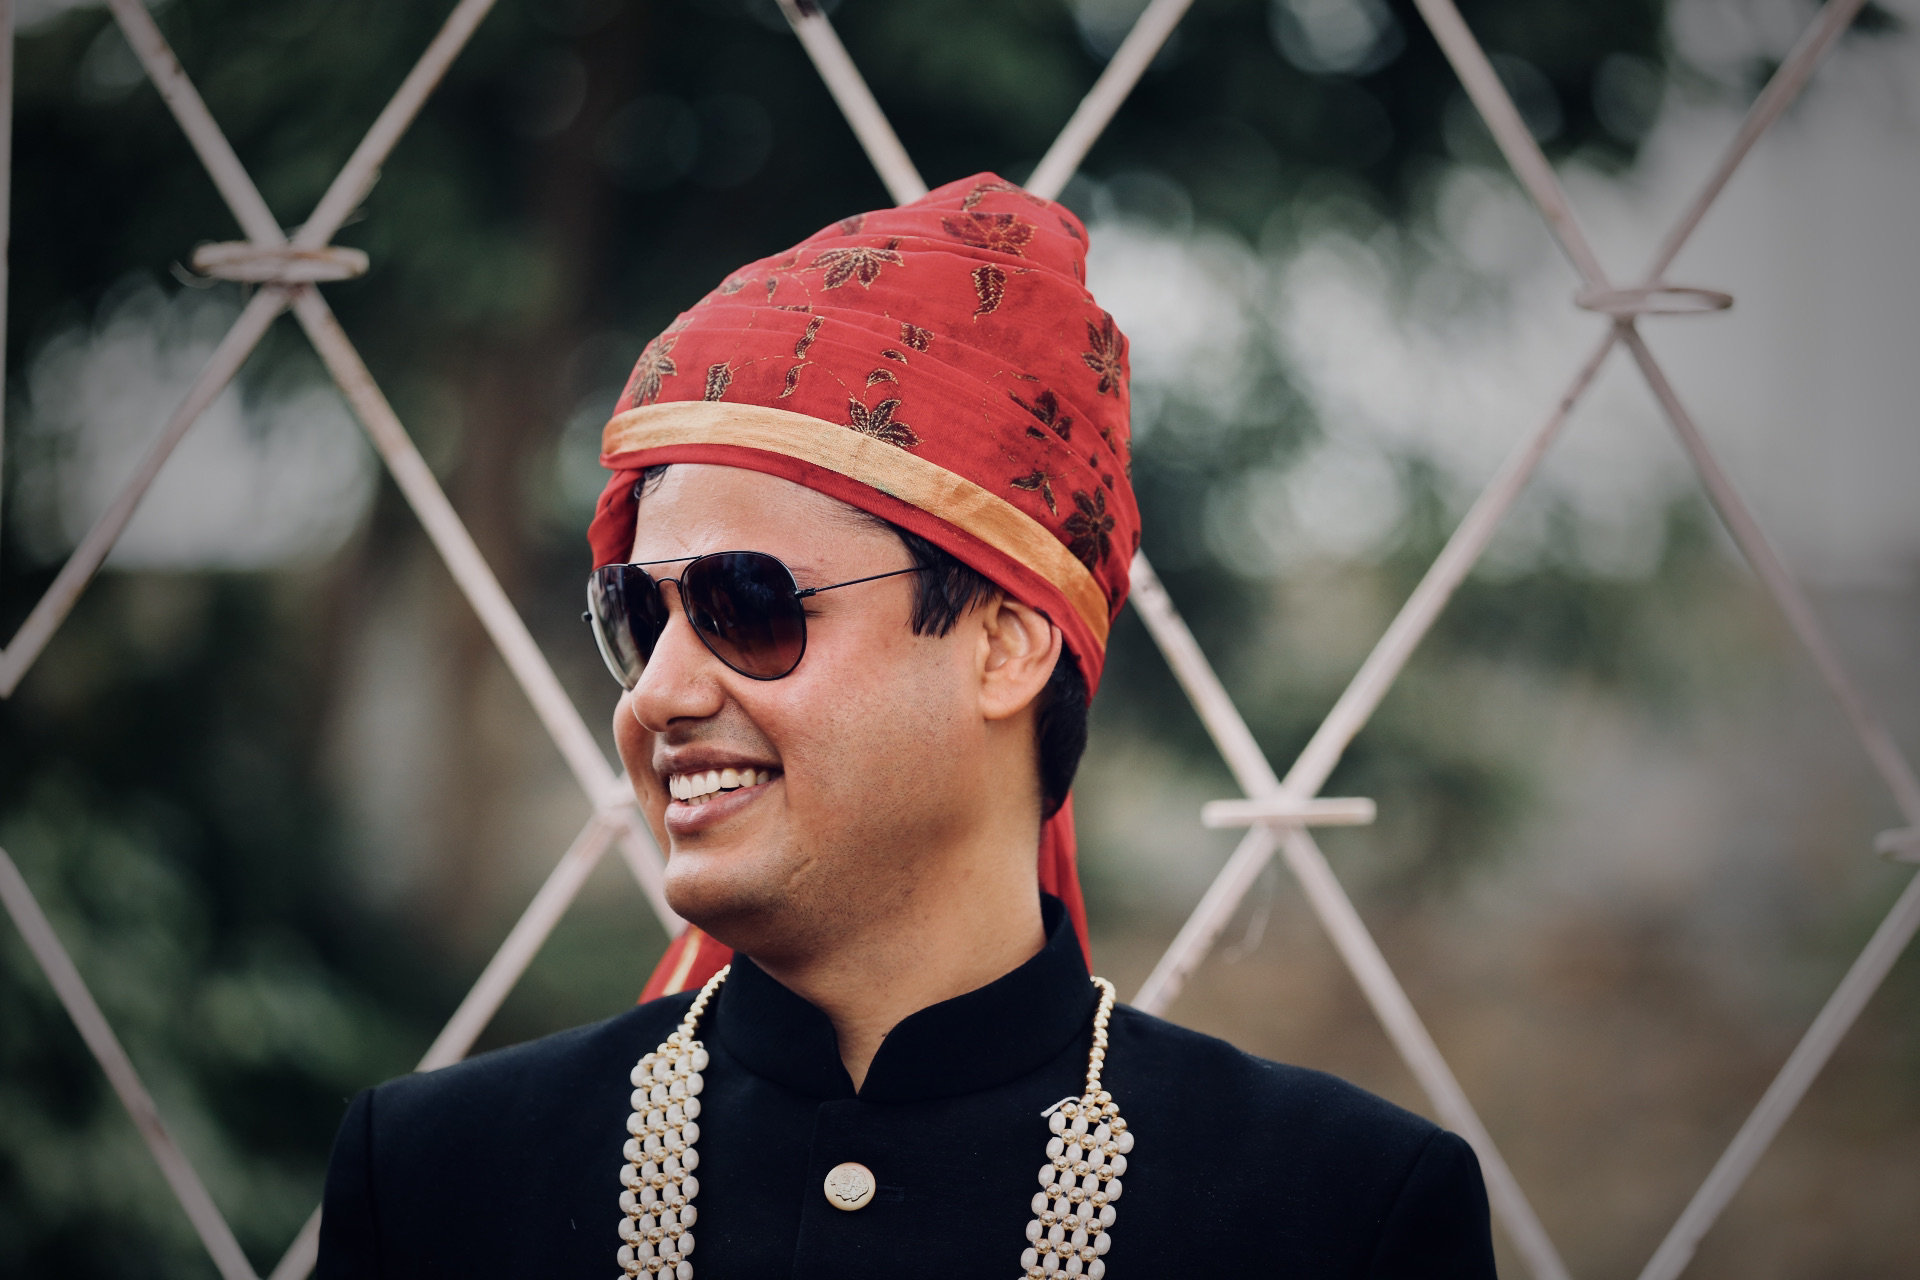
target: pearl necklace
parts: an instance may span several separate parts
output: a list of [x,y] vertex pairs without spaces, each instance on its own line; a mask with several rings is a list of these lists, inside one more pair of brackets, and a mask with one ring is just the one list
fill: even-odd
[[[700,1098],[710,1057],[694,1032],[709,1002],[730,973],[730,965],[719,970],[698,993],[678,1028],[636,1064],[629,1075],[633,1089],[621,1180],[618,1263],[624,1276],[692,1280],[696,1208]],[[1027,1280],[1060,1275],[1102,1280],[1122,1182],[1134,1138],[1111,1095],[1100,1086],[1116,989],[1097,975],[1091,980],[1101,990],[1083,1095],[1058,1102],[1044,1112],[1050,1133],[1020,1265]]]

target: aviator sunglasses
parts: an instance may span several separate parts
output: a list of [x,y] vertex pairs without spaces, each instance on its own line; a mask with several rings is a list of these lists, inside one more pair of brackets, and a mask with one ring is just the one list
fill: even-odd
[[[610,671],[626,690],[634,689],[670,618],[663,593],[666,583],[676,583],[687,619],[706,648],[732,671],[756,680],[776,680],[793,672],[807,649],[804,599],[839,588],[920,571],[917,566],[813,588],[800,589],[787,565],[771,554],[753,551],[728,551],[663,560],[608,565],[595,570],[588,581],[586,620],[590,622],[597,645]],[[677,579],[648,573],[650,565],[686,564]]]

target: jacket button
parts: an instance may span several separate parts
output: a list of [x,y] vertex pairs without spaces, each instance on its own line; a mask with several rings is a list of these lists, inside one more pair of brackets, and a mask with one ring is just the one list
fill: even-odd
[[876,1187],[875,1175],[865,1166],[856,1162],[844,1162],[834,1167],[826,1176],[823,1189],[828,1203],[844,1211],[853,1211],[863,1208],[872,1200]]

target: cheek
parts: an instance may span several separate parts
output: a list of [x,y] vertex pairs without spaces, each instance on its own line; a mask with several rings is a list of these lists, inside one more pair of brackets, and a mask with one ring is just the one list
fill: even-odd
[[889,645],[843,662],[824,663],[810,674],[804,710],[797,704],[788,709],[791,751],[785,751],[790,775],[803,791],[794,801],[847,807],[843,819],[859,811],[877,815],[898,803],[937,802],[937,795],[965,773],[954,767],[969,756],[968,720],[964,713],[964,689],[950,645],[909,636],[912,643]]

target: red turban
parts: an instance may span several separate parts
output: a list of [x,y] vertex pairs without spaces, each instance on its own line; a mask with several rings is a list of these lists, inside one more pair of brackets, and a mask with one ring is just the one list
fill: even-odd
[[[1098,685],[1109,628],[1127,593],[1129,561],[1139,542],[1139,518],[1129,478],[1127,341],[1085,288],[1086,230],[1072,213],[987,173],[941,187],[907,206],[846,218],[790,250],[736,271],[647,345],[603,434],[603,464],[613,471],[589,532],[596,565],[627,561],[636,531],[635,485],[645,467],[676,462],[718,463],[767,472],[825,493],[927,538],[1057,624],[1092,689]],[[1065,901],[1084,949],[1087,938],[1069,803],[1042,826],[1039,883]],[[699,984],[729,958],[725,946],[690,927],[668,950],[642,995],[647,999]]]

